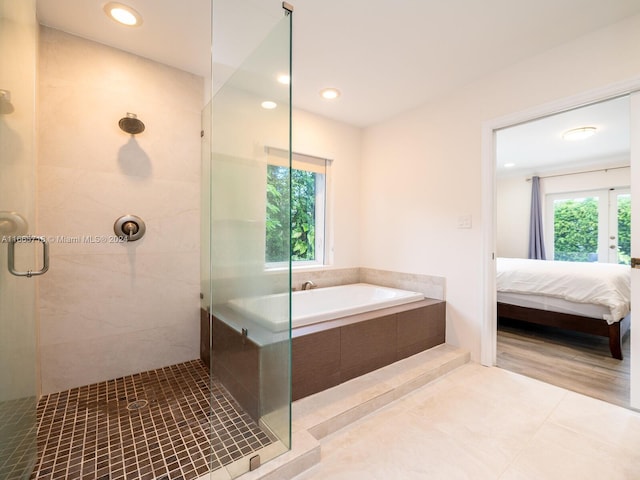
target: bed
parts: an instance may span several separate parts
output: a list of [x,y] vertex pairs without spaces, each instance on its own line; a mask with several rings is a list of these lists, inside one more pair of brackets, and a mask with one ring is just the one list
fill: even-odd
[[550,261],[507,258],[497,258],[497,317],[556,327],[601,336],[608,338],[611,356],[617,359],[622,359],[621,342],[630,327],[630,266],[614,264]]

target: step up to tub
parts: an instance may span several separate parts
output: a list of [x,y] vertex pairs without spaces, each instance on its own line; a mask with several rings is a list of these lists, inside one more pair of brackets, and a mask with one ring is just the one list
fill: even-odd
[[318,440],[357,420],[468,362],[470,358],[469,352],[446,344],[442,344],[346,382],[337,386],[293,402],[293,431],[307,430]]
[[469,352],[446,344],[442,344],[331,388],[296,401],[292,405],[292,449],[284,454],[268,462],[257,470],[241,476],[242,480],[281,480],[291,478],[310,468],[320,461],[321,452],[320,439],[372,413],[395,400],[467,363],[470,359]]

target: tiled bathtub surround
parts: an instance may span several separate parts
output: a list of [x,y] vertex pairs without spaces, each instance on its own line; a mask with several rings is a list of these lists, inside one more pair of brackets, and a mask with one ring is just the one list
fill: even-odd
[[292,286],[296,289],[300,289],[303,282],[311,280],[319,287],[324,287],[357,283],[366,283],[424,293],[425,297],[440,300],[445,300],[445,290],[446,282],[444,277],[431,275],[406,273],[365,268],[348,268],[340,269],[325,268],[321,269],[313,269],[302,271],[292,271]]
[[360,268],[344,268],[340,269],[326,268],[302,271],[292,270],[292,284],[293,288],[299,290],[304,282],[311,279],[318,287],[324,287],[353,284],[360,282]]
[[[445,300],[445,292],[446,278],[438,276],[419,274],[413,274],[356,267],[346,268],[320,267],[305,269],[292,269],[292,288],[299,291],[306,280],[313,281],[319,288],[360,283],[367,283],[413,291],[421,292],[428,298],[439,300]],[[287,288],[287,276],[282,274],[282,270],[277,270],[257,278],[252,276],[250,280],[261,294],[280,293]],[[247,283],[247,278],[227,276],[215,279],[213,283],[217,301],[222,302],[237,296],[236,292],[241,291]]]
[[196,479],[272,443],[268,435],[242,410],[217,380],[211,382],[206,367],[198,360],[48,395],[42,398],[38,408],[38,460],[32,480],[76,479],[91,480],[143,479],[186,480]]
[[445,300],[446,293],[445,288],[445,278],[431,275],[405,273],[365,268],[360,268],[360,281],[364,283],[369,283],[377,285],[396,288],[424,293],[425,297],[440,300]]
[[443,343],[445,338],[445,302],[433,300],[425,300],[411,304],[421,306],[413,307],[403,305],[352,316],[316,325],[294,329],[292,344],[292,399],[296,400],[317,392],[324,390]]

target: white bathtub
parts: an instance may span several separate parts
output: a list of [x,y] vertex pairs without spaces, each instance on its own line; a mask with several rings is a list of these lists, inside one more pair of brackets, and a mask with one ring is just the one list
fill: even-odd
[[[297,291],[292,293],[292,328],[303,326],[365,312],[413,302],[423,300],[425,296],[421,293],[360,283],[348,285],[313,289],[304,291]],[[249,317],[272,332],[279,332],[288,329],[288,304],[287,293],[257,297],[241,298],[229,301],[229,306],[236,311]]]

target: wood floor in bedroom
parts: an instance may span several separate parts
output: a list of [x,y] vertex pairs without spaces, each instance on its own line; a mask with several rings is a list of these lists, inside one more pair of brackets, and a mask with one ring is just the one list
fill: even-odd
[[622,348],[624,360],[620,361],[611,357],[607,338],[571,332],[551,327],[539,326],[511,320],[501,319],[498,325],[497,346],[497,366],[518,373],[617,405],[625,407],[629,406],[630,334],[623,339]]

